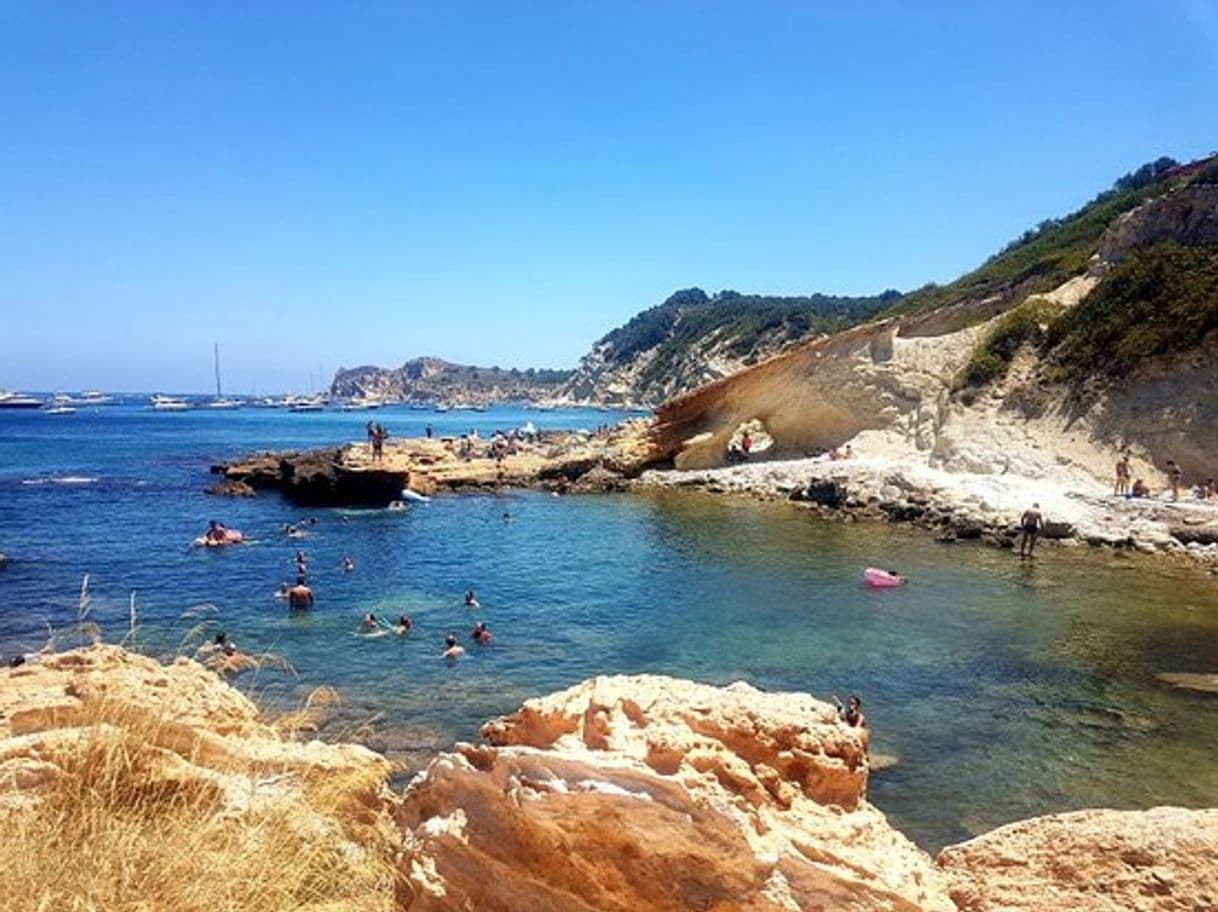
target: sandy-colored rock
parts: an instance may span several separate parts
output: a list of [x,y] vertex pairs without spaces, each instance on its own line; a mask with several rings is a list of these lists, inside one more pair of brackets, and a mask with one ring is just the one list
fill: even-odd
[[721,688],[655,676],[597,678],[545,698],[527,701],[520,711],[483,727],[490,746],[462,746],[436,760],[406,791],[398,816],[412,851],[407,871],[416,893],[411,909],[784,910],[947,910],[953,908],[928,857],[888,825],[883,815],[866,802],[867,760],[863,733],[838,721],[833,708],[804,694],[766,694],[741,683]]
[[194,778],[219,786],[234,807],[245,807],[254,795],[260,800],[298,800],[303,785],[329,776],[360,784],[352,802],[371,808],[382,805],[388,797],[383,788],[390,771],[385,759],[359,745],[288,741],[261,720],[257,709],[246,697],[199,664],[183,657],[168,666],[116,646],[100,645],[41,657],[39,661],[0,671],[0,805],[18,805],[37,800],[36,788],[56,775],[55,759],[74,744],[95,734],[95,726],[138,727],[163,751],[164,774],[179,780]]
[[1218,811],[1163,807],[1145,811],[1090,810],[1036,818],[1008,825],[963,844],[944,849],[937,862],[951,879],[951,896],[962,912],[1040,912],[1044,910],[1070,910],[1074,912],[1199,912],[1218,908]]

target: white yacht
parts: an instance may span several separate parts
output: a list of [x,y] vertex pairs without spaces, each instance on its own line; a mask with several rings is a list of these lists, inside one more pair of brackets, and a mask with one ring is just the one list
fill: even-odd
[[52,415],[66,415],[75,414],[77,411],[76,407],[60,402],[53,402],[45,406],[42,410],[45,414]]
[[296,412],[318,412],[324,410],[327,403],[325,397],[320,395],[316,395],[310,397],[290,396],[286,396],[284,400],[289,411]]
[[184,411],[189,409],[190,405],[183,399],[179,397],[174,397],[161,394],[154,394],[150,399],[150,408],[159,411]]
[[0,409],[6,409],[39,408],[43,406],[43,402],[35,397],[14,393],[7,391],[0,391]]
[[205,408],[219,410],[233,410],[241,408],[244,403],[237,399],[227,398],[222,395],[218,342],[214,346],[214,364],[216,388],[216,397],[205,404]]
[[75,404],[87,406],[98,406],[114,404],[117,400],[114,396],[110,396],[96,390],[86,390],[75,400]]

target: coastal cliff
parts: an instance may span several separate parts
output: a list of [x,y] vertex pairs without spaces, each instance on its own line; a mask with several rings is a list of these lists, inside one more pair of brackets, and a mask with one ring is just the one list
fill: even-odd
[[[1037,500],[1060,522],[1085,526],[1096,542],[1203,546],[1218,541],[1218,518],[1190,498],[1188,489],[1218,474],[1218,374],[1212,368],[1218,352],[1218,165],[1210,161],[1098,201],[1010,249],[947,291],[921,292],[902,301],[887,317],[803,345],[672,400],[657,409],[656,446],[679,470],[713,470],[727,462],[729,445],[747,425],[773,442],[763,457],[781,465],[721,470],[717,475],[651,475],[658,484],[697,484],[775,492],[763,476],[769,472],[790,494],[828,506],[909,507],[907,520],[929,515],[928,502],[964,512],[961,528],[992,522],[1004,535],[1018,513]],[[1130,454],[1132,479],[1143,478],[1157,496],[1166,489],[1169,460],[1181,466],[1186,485],[1180,505],[1147,500],[1118,505],[1110,499],[1112,468],[1124,451]],[[847,447],[859,461],[824,465],[815,455]],[[1046,288],[1045,273],[1061,281]],[[911,491],[919,502],[901,505]],[[1080,263],[1074,274],[1061,264]]]
[[419,357],[408,361],[398,368],[367,366],[338,370],[331,384],[330,394],[336,397],[391,402],[461,404],[481,406],[501,402],[523,402],[549,400],[571,376],[571,371],[539,369],[516,370],[455,364],[435,357]]
[[832,707],[801,693],[765,693],[742,683],[720,688],[651,675],[596,678],[536,700],[484,726],[482,745],[461,744],[437,758],[397,797],[387,789],[390,764],[364,747],[296,741],[292,722],[271,726],[247,699],[202,666],[185,658],[166,665],[113,646],[93,646],[0,671],[0,853],[6,867],[6,895],[25,908],[257,909],[564,910],[898,910],[902,912],[988,912],[1055,908],[1085,911],[1211,909],[1218,894],[1218,811],[1159,808],[1142,812],[1082,811],[1021,821],[944,850],[934,860],[894,829],[866,797],[870,763],[866,731],[843,724]]

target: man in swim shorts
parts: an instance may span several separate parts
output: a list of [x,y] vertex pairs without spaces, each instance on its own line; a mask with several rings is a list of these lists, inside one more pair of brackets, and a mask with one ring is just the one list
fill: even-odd
[[1037,537],[1044,524],[1038,503],[1034,503],[1031,508],[1025,511],[1020,520],[1022,535],[1020,547],[1020,555],[1021,559],[1033,557],[1033,551]]

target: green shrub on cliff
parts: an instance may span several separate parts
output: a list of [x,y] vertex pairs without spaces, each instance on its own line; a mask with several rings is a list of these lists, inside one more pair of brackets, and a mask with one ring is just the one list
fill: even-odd
[[956,378],[955,388],[980,387],[1005,376],[1016,353],[1024,343],[1029,342],[1035,346],[1040,344],[1058,317],[1060,307],[1047,299],[1039,297],[1031,297],[1002,316],[978,343],[970,360]]
[[1053,358],[1069,378],[1080,379],[1094,374],[1116,375],[1136,367],[1144,359],[1190,349],[1218,330],[1218,247],[1187,247],[1170,241],[1140,250],[1112,269],[1105,279],[1077,306],[1053,326],[1048,341],[1053,347]]

